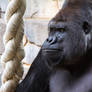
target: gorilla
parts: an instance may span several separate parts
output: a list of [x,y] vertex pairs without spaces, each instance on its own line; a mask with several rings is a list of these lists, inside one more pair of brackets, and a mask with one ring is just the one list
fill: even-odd
[[48,30],[49,32],[48,37],[45,41],[41,48],[40,52],[38,54],[29,70],[29,71],[25,78],[17,87],[15,91],[16,92],[92,92],[92,0],[65,0],[65,1],[62,8],[56,15],[49,23],[48,26]]

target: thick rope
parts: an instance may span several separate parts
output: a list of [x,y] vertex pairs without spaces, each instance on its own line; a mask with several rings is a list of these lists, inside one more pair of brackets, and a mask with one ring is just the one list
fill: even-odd
[[22,40],[24,31],[23,26],[23,17],[25,10],[26,7],[25,2],[24,0],[8,0],[10,1],[6,11],[5,17],[6,25],[7,23],[6,31],[4,35],[3,41],[5,46],[5,50],[1,58],[1,63],[2,63],[4,67],[4,71],[1,80],[2,78],[2,85],[0,89],[0,92],[14,92],[15,89],[19,82],[22,77],[23,73],[23,69],[22,64],[21,62],[24,57],[24,52],[22,44]]

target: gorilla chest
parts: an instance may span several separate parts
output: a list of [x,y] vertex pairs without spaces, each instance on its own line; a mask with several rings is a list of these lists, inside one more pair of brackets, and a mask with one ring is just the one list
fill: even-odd
[[57,71],[52,77],[51,75],[50,84],[50,92],[92,92],[92,72],[90,73],[88,73],[84,75],[79,78],[75,78],[72,76],[71,76],[69,72],[65,71]]

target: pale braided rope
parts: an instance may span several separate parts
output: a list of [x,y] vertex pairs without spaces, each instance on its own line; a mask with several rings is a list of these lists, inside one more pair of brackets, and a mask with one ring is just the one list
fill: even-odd
[[9,4],[7,8],[5,16],[6,24],[7,24],[6,31],[4,35],[3,41],[5,46],[5,50],[1,58],[1,63],[2,63],[4,67],[4,71],[2,77],[2,85],[0,89],[0,92],[14,92],[15,89],[19,82],[19,81],[22,77],[23,73],[23,69],[22,64],[21,62],[24,57],[24,50],[22,48],[22,40],[24,31],[23,26],[23,17],[25,10],[26,7],[25,2],[24,0],[10,0]]

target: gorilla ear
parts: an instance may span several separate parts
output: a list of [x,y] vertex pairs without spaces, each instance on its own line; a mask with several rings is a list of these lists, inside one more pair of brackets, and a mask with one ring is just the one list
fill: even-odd
[[85,21],[83,24],[83,26],[82,26],[85,33],[85,34],[89,34],[91,30],[91,27],[88,22]]

